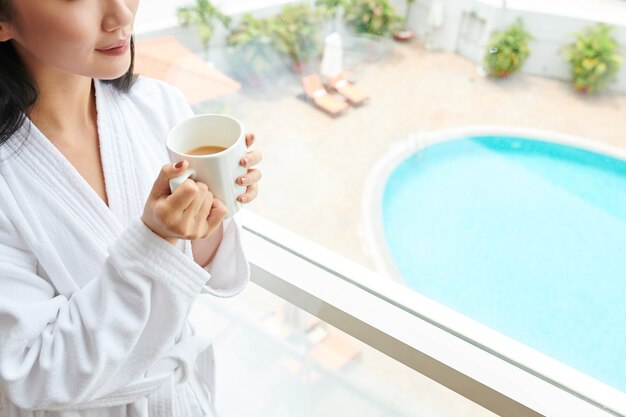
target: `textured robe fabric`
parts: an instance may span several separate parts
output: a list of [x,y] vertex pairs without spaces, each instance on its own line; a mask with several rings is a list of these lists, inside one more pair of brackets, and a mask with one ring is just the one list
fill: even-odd
[[213,359],[210,339],[196,335],[186,319],[194,301],[203,293],[226,297],[239,293],[249,280],[249,267],[241,246],[239,227],[233,219],[224,222],[224,237],[212,262],[204,269],[193,261],[190,241],[181,241],[175,248],[148,229],[140,219],[146,199],[162,166],[170,161],[164,142],[172,126],[194,114],[180,92],[162,82],[140,77],[128,94],[119,92],[109,85],[95,79],[97,121],[108,206],[46,137],[28,120],[0,150],[0,415],[7,417],[57,416],[62,417],[138,416],[194,417],[213,414]]

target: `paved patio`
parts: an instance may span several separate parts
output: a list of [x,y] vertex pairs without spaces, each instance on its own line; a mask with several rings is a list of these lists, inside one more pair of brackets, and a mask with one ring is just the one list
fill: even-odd
[[266,80],[252,89],[243,87],[242,92],[225,101],[213,103],[217,110],[231,113],[241,118],[249,130],[254,131],[265,157],[262,167],[264,175],[260,197],[248,208],[270,220],[368,267],[374,267],[361,241],[363,192],[368,175],[375,162],[395,143],[416,132],[474,124],[492,124],[527,127],[559,131],[584,137],[620,147],[626,147],[626,95],[608,93],[593,97],[582,96],[574,92],[566,82],[519,74],[508,80],[496,81],[479,76],[476,65],[456,54],[427,51],[417,41],[410,44],[390,44],[375,62],[355,62],[352,73],[357,85],[371,95],[371,102],[364,107],[349,109],[348,113],[335,120],[297,97],[302,91],[296,75],[287,73],[279,79]]

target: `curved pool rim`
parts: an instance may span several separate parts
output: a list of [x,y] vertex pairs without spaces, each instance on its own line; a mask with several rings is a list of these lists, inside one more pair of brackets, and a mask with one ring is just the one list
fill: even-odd
[[[367,253],[373,261],[377,271],[399,282],[404,282],[385,240],[382,210],[383,194],[388,178],[402,162],[416,152],[435,144],[477,136],[506,136],[553,143],[586,150],[626,161],[626,150],[580,137],[548,130],[492,125],[471,125],[416,133],[394,144],[375,164],[366,181],[362,205],[362,236]],[[416,299],[422,302],[403,306],[408,310],[462,339],[509,363],[618,416],[626,416],[626,394],[617,389],[550,357],[545,354],[416,292]]]

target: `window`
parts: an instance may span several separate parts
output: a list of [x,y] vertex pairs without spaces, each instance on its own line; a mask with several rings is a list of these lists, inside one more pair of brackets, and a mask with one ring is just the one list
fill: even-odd
[[[138,61],[170,61],[160,75],[186,92],[196,111],[232,114],[255,132],[264,155],[262,194],[242,216],[251,245],[264,256],[254,255],[255,283],[380,351],[476,403],[471,413],[510,415],[510,409],[523,415],[626,415],[623,318],[626,287],[623,282],[626,217],[626,150],[623,144],[626,69],[616,66],[615,80],[603,87],[589,71],[609,74],[624,49],[612,44],[626,43],[626,26],[614,17],[626,14],[624,2],[567,5],[567,13],[534,3],[532,9],[519,2],[417,0],[408,11],[404,2],[392,2],[396,15],[409,17],[406,27],[415,35],[407,43],[364,32],[372,27],[349,23],[351,12],[318,21],[311,16],[312,2],[242,2],[217,3],[233,20],[228,30],[218,24],[209,44],[203,45],[194,27],[180,28],[174,11],[186,1],[145,7],[138,19]],[[608,61],[577,61],[575,48],[565,52],[579,33],[604,39]],[[397,327],[368,315],[368,308],[398,313]],[[403,415],[407,410],[377,405],[360,415]],[[340,384],[341,371],[329,377],[327,390],[353,390],[356,383]],[[335,296],[354,291],[354,300],[338,308]],[[295,357],[302,369],[318,369],[314,359]],[[265,322],[256,315],[251,324],[234,319],[239,331]],[[301,401],[317,402],[321,398],[309,392]],[[603,20],[613,24],[612,31],[595,26]],[[244,9],[254,17],[242,27]],[[387,400],[368,397],[367,405]],[[392,26],[398,38],[408,35]],[[264,291],[254,286],[254,298]],[[392,380],[399,388],[403,376]],[[305,330],[295,338],[309,338]],[[301,415],[317,415],[309,408]],[[420,339],[410,329],[420,329]]]

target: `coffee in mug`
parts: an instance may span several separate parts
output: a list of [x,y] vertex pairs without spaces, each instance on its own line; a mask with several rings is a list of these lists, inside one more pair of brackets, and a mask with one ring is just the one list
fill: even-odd
[[228,116],[215,114],[205,114],[192,117],[180,123],[172,129],[167,138],[166,145],[172,162],[187,160],[190,168],[180,176],[170,179],[170,188],[172,192],[186,180],[190,178],[205,183],[214,196],[225,204],[228,210],[226,217],[230,217],[241,209],[241,205],[237,200],[238,196],[245,193],[246,187],[236,183],[237,178],[247,173],[247,168],[241,166],[240,161],[247,152],[247,147],[245,141],[245,131],[242,123],[236,119]]
[[221,152],[225,150],[226,148],[219,146],[200,146],[185,152],[188,155],[209,155]]

